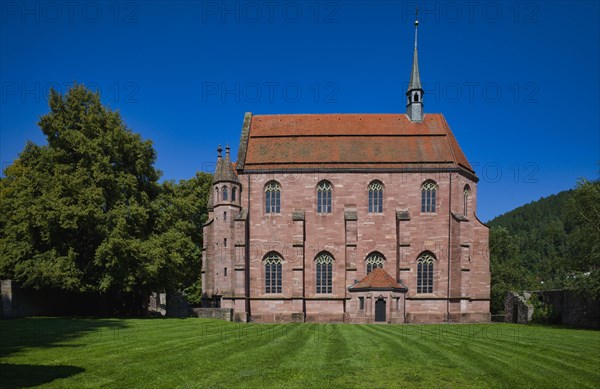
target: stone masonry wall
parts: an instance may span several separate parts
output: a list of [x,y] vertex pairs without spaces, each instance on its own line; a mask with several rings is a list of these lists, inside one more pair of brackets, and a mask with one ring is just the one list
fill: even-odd
[[[243,188],[250,194],[249,226],[250,230],[250,281],[252,317],[276,320],[275,313],[287,317],[302,312],[302,305],[295,303],[293,299],[319,299],[326,297],[334,300],[352,298],[346,288],[366,275],[365,257],[377,250],[385,256],[384,270],[408,287],[407,298],[412,300],[405,313],[416,321],[440,321],[446,317],[446,302],[437,307],[439,299],[448,298],[448,270],[450,251],[452,255],[450,266],[456,269],[449,274],[456,280],[451,297],[458,300],[480,302],[484,304],[452,304],[454,314],[458,318],[469,312],[489,319],[489,259],[487,243],[487,227],[481,224],[475,216],[476,184],[457,173],[371,173],[356,173],[254,174],[250,176],[250,188]],[[264,277],[263,258],[269,251],[277,251],[283,258],[283,292],[279,294],[266,294],[264,290]],[[315,257],[323,250],[330,252],[334,258],[333,273],[333,293],[326,296],[315,293]],[[435,256],[433,294],[416,294],[417,269],[416,260],[422,251],[431,251]],[[451,240],[452,250],[448,245],[450,191],[452,191],[452,213],[463,213],[463,188],[467,183],[471,189],[468,217],[461,221]],[[276,180],[281,186],[281,212],[277,214],[266,214],[264,208],[264,185],[271,180]],[[321,180],[328,180],[333,186],[331,214],[316,213],[316,187]],[[435,213],[421,213],[421,184],[430,178],[438,184]],[[384,185],[383,214],[368,213],[368,184],[374,180],[380,180]],[[411,220],[397,221],[397,212],[407,211]],[[303,212],[303,221],[294,220],[294,212]],[[357,215],[355,220],[346,219],[349,212]],[[240,175],[240,182],[248,183],[245,175]],[[436,308],[434,312],[428,312],[434,301]]]

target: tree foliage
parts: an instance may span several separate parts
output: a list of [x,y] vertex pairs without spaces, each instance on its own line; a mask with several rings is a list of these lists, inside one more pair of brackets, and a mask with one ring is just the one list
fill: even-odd
[[[177,183],[170,181],[164,182],[161,188],[161,193],[155,203],[155,210],[160,216],[156,224],[156,231],[153,242],[155,255],[162,258],[167,258],[170,253],[175,253],[174,257],[166,263],[177,263],[176,267],[169,267],[169,272],[156,268],[156,278],[162,281],[157,286],[157,290],[162,285],[168,285],[184,292],[191,303],[200,303],[201,294],[200,273],[201,268],[200,264],[202,241],[202,227],[207,217],[207,201],[212,182],[212,175],[205,173],[196,173],[196,176],[188,180],[181,180]],[[178,284],[174,285],[171,280],[180,280]]]
[[520,250],[516,236],[510,234],[506,227],[492,227],[490,230],[490,241],[489,239],[491,261],[490,265],[491,275],[491,311],[495,313],[500,312],[504,310],[504,301],[508,291],[527,288],[532,282],[531,278],[522,262],[519,253]]
[[190,275],[196,279],[200,264],[200,228],[203,216],[206,212],[205,195],[207,176],[200,174],[188,182],[158,184],[160,173],[154,166],[156,154],[151,142],[128,129],[118,113],[102,105],[100,95],[76,84],[63,95],[51,90],[49,98],[50,112],[41,117],[38,124],[47,139],[47,145],[38,145],[28,142],[18,159],[5,169],[5,176],[0,182],[0,277],[15,279],[25,286],[36,288],[53,287],[74,291],[93,291],[105,293],[143,295],[146,291],[180,287],[191,282]]
[[567,287],[576,291],[583,295],[589,295],[597,298],[600,297],[600,180],[592,181],[583,179],[578,183],[573,195],[567,205],[567,213],[570,222],[569,249],[570,272],[567,278]]
[[566,191],[533,202],[498,217],[488,223],[490,227],[490,243],[492,278],[492,312],[503,311],[503,301],[508,290],[568,288],[576,290],[590,297],[600,297],[600,283],[598,273],[600,261],[600,207],[600,180],[592,181],[582,180],[574,190]]

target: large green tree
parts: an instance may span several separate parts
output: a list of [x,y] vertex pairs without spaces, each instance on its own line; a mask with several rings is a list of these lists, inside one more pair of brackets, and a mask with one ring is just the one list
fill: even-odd
[[569,254],[565,261],[569,271],[567,279],[567,286],[585,295],[600,299],[600,180],[593,181],[582,179],[578,183],[567,205],[567,213],[569,220],[569,226],[571,230],[569,234]]
[[170,181],[164,182],[161,187],[161,193],[153,204],[155,212],[158,216],[155,225],[154,233],[148,243],[148,252],[151,257],[162,258],[152,267],[153,273],[153,279],[157,280],[156,288],[160,289],[166,286],[180,290],[187,294],[188,300],[192,303],[199,303],[201,295],[200,274],[201,267],[200,263],[202,242],[202,227],[207,217],[207,204],[208,194],[212,184],[212,175],[205,173],[197,173],[195,177],[188,180],[181,180],[177,183]]
[[508,291],[515,290],[522,290],[528,288],[532,282],[531,277],[525,268],[521,260],[519,244],[516,236],[510,234],[507,228],[503,227],[492,227],[490,230],[490,237],[489,239],[491,263],[490,261],[491,279],[491,313],[498,313],[504,311],[504,302]]
[[[29,142],[15,162],[5,169],[5,176],[0,182],[0,277],[15,279],[25,286],[36,288],[53,287],[74,291],[85,291],[142,296],[149,291],[188,286],[200,267],[200,225],[206,210],[204,187],[198,189],[189,183],[158,185],[159,173],[154,166],[156,154],[151,142],[128,129],[118,113],[102,105],[100,95],[76,84],[63,95],[55,91],[50,91],[49,102],[50,112],[42,117],[38,124],[47,139],[47,145],[40,146]],[[193,180],[206,181],[207,177],[200,175]]]

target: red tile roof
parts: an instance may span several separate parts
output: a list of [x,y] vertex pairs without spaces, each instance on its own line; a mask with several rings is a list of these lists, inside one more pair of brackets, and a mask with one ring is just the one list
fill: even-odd
[[247,132],[243,133],[238,164],[239,170],[308,169],[322,168],[345,169],[450,168],[462,167],[473,174],[473,170],[459,146],[442,114],[426,114],[421,123],[411,122],[405,114],[295,114],[293,115],[260,115],[250,116],[247,125]]
[[403,285],[399,283],[384,270],[377,267],[368,274],[359,282],[348,288],[349,292],[366,291],[372,290],[375,291],[391,291],[404,292],[408,289]]

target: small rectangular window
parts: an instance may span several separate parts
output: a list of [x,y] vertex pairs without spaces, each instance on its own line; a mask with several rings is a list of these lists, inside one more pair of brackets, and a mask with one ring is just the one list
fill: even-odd
[[227,212],[224,212],[223,217],[224,221],[227,221]]
[[227,238],[224,238],[223,244],[225,248],[226,246],[227,248]]
[[360,310],[364,310],[364,297],[359,297],[359,308]]
[[227,267],[225,267],[224,270],[224,276],[227,277]]

